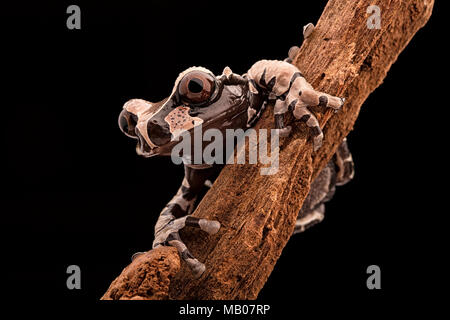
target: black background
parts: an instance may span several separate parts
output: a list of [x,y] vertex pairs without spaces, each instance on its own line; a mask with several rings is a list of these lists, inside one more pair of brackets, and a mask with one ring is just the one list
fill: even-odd
[[[7,267],[8,290],[17,291],[15,298],[92,302],[97,301],[136,251],[149,250],[153,239],[153,226],[160,211],[176,191],[182,179],[183,169],[166,158],[142,159],[135,154],[134,143],[120,132],[117,126],[117,117],[124,102],[134,97],[156,102],[169,95],[178,73],[193,65],[206,66],[218,75],[227,64],[236,73],[245,73],[254,62],[262,58],[283,59],[291,45],[301,44],[301,26],[319,18],[326,1],[231,3],[146,1],[142,3],[128,2],[113,4],[107,1],[86,1],[32,2],[5,6],[2,10],[2,57],[5,82],[2,107],[4,164],[2,178],[2,228],[4,260],[3,267]],[[426,27],[420,30],[393,66],[383,84],[365,101],[349,142],[357,170],[354,181],[338,189],[334,199],[327,205],[326,218],[321,224],[290,240],[259,298],[274,305],[288,301],[283,308],[295,310],[304,301],[340,300],[379,308],[387,303],[396,303],[400,296],[424,294],[418,287],[431,281],[423,266],[432,266],[436,275],[440,268],[432,264],[433,252],[426,234],[440,220],[439,212],[430,205],[439,199],[433,192],[429,179],[440,174],[436,144],[439,137],[439,115],[445,105],[445,92],[435,87],[434,82],[443,70],[439,57],[442,42],[436,40],[442,32],[435,21],[440,8],[435,5],[434,14]],[[372,264],[380,265],[382,273],[382,290],[372,292],[366,288],[366,267]],[[80,265],[82,272],[82,290],[66,290],[66,267],[72,264]],[[82,30],[68,30],[66,9],[71,3],[81,6]]]

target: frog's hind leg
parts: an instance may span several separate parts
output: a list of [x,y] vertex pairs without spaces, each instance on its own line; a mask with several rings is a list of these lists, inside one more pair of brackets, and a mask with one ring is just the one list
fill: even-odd
[[334,161],[336,165],[337,169],[336,186],[340,186],[345,184],[352,180],[355,172],[353,159],[348,147],[347,140],[346,137],[336,151],[334,157]]
[[[178,251],[180,256],[188,265],[191,269],[195,278],[201,277],[205,269],[205,265],[193,256],[179,235],[179,231],[187,226],[197,228],[206,232],[211,235],[217,233],[221,227],[218,221],[194,217],[190,215],[194,208],[195,202],[205,184],[205,182],[218,174],[220,167],[217,166],[208,168],[198,169],[192,168],[186,165],[185,168],[185,176],[180,187],[175,195],[161,212],[155,226],[155,236],[152,247],[154,249],[160,246],[174,246]],[[138,252],[132,256],[132,260],[142,253]]]
[[321,171],[311,185],[310,191],[298,215],[294,230],[294,234],[302,232],[308,228],[320,222],[324,219],[325,207],[324,203],[328,201],[333,197],[335,190],[335,181],[336,173],[333,161],[330,161],[326,167]]
[[333,158],[319,174],[312,184],[308,195],[303,204],[298,216],[294,230],[294,234],[299,233],[320,222],[324,219],[325,209],[325,202],[331,200],[334,195],[336,186],[340,186],[350,181],[354,175],[354,166],[351,154],[348,147],[346,138],[337,149]]
[[324,219],[325,205],[322,203],[316,208],[312,210],[303,212],[302,216],[297,219],[294,230],[293,234],[299,233],[302,232],[316,224],[320,222]]

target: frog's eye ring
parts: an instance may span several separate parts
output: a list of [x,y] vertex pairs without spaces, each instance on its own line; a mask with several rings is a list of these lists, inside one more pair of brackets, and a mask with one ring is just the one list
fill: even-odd
[[215,78],[211,75],[205,72],[201,71],[192,71],[185,75],[180,82],[178,89],[178,92],[183,102],[195,104],[201,104],[209,100],[214,91],[215,87]]

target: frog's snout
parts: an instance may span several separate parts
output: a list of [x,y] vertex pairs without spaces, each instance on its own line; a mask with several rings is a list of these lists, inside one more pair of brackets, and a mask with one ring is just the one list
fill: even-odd
[[118,121],[119,127],[122,132],[129,137],[136,139],[138,139],[137,134],[136,136],[135,130],[137,123],[137,116],[128,111],[124,109],[119,115]]
[[159,147],[169,142],[171,137],[168,124],[161,121],[156,120],[157,118],[153,116],[153,110],[149,109],[154,106],[152,104],[140,99],[132,99],[125,104],[123,110],[119,113],[118,123],[120,130],[127,136],[136,140],[137,140],[136,152],[140,155],[147,157],[155,155],[161,151]]

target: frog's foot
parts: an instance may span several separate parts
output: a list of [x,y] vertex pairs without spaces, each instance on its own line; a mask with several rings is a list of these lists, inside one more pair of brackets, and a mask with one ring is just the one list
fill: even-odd
[[336,183],[337,186],[341,186],[347,183],[353,179],[355,172],[354,164],[352,158],[352,156],[349,150],[346,137],[336,151],[334,158],[334,162],[337,170]]
[[176,247],[181,257],[191,269],[195,278],[199,278],[205,270],[205,265],[194,257],[179,236],[179,231],[186,226],[190,226],[198,228],[210,234],[214,234],[218,232],[220,228],[220,222],[206,219],[202,219],[190,216],[186,216],[181,218],[171,220],[170,222],[156,232],[153,244],[153,248],[163,245]]
[[147,253],[145,252],[137,252],[133,254],[131,258],[131,261],[134,261],[135,259],[143,254]]
[[303,216],[300,218],[298,218],[295,225],[293,234],[299,233],[302,232],[316,224],[320,222],[324,219],[325,205],[322,203],[321,205],[307,213]]
[[308,38],[311,34],[313,31],[315,27],[314,24],[310,23],[309,23],[304,26],[303,27],[303,35],[304,39]]

